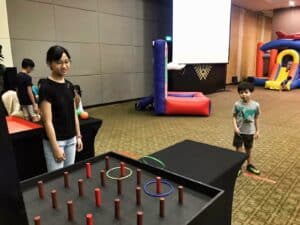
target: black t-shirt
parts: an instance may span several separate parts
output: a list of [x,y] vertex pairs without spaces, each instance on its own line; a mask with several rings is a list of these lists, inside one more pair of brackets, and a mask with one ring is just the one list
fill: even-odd
[[32,80],[31,76],[25,73],[20,72],[17,76],[17,95],[21,106],[22,105],[32,105],[32,103],[30,99],[27,91],[27,87],[30,86],[31,88],[32,84]]
[[54,81],[49,79],[45,79],[41,84],[39,90],[39,102],[47,101],[51,104],[52,116],[52,120],[57,140],[65,140],[73,137],[76,135],[75,122],[74,99],[75,95],[74,94],[74,88],[71,82],[65,80],[65,83],[58,83]]

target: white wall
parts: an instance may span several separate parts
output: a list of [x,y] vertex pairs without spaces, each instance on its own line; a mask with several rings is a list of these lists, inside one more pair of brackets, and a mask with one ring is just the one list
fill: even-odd
[[12,67],[13,65],[12,55],[11,51],[11,47],[9,31],[8,24],[7,15],[7,11],[6,0],[0,0],[0,13],[1,17],[0,22],[0,43],[2,46],[2,53],[4,57],[5,57],[3,62],[2,63],[7,67]]
[[31,58],[36,62],[36,67],[33,73],[33,79],[35,83],[39,78],[49,76],[49,71],[45,62],[46,51],[52,44],[60,44],[68,49],[72,58],[71,72],[69,78],[72,82],[80,85],[83,91],[83,105],[92,105],[118,101],[137,98],[150,95],[152,91],[152,39],[160,37],[160,25],[164,14],[158,15],[159,1],[138,0],[20,0],[7,0],[9,26],[12,46],[12,53],[15,64],[19,69],[23,57]]

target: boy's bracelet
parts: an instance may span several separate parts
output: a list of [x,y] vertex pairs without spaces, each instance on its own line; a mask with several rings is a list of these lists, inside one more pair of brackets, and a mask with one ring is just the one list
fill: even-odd
[[77,139],[81,139],[83,137],[81,135],[77,135],[76,137]]

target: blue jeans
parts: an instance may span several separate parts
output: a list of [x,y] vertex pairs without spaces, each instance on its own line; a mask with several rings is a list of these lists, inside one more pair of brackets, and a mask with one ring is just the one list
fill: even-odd
[[48,172],[49,172],[74,164],[75,160],[76,148],[76,137],[72,137],[74,138],[69,138],[71,139],[57,141],[60,148],[62,148],[64,151],[66,159],[64,161],[58,162],[55,160],[51,145],[49,141],[44,139],[43,140],[44,155],[46,160],[47,168]]

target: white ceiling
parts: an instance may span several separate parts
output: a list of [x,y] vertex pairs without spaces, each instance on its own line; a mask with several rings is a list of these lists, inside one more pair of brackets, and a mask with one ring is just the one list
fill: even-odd
[[[260,11],[264,12],[265,11],[271,11],[275,9],[283,8],[287,8],[290,7],[289,4],[289,0],[232,0],[232,2],[233,4],[256,12]],[[295,4],[295,6],[300,6],[300,0],[294,0]]]

